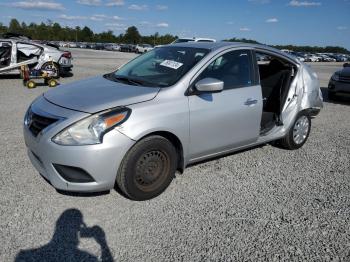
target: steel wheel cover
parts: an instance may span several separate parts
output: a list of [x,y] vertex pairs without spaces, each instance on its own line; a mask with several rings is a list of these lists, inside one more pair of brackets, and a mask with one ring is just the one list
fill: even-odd
[[301,144],[306,140],[309,130],[310,127],[308,118],[305,116],[301,116],[295,123],[293,129],[293,140],[297,145]]
[[136,163],[136,170],[135,181],[138,188],[142,190],[147,192],[155,190],[166,180],[167,174],[169,172],[170,164],[170,160],[166,153],[158,150],[153,150],[143,154]]

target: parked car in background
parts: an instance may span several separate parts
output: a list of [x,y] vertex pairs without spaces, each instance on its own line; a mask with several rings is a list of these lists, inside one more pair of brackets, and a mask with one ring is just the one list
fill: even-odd
[[[23,132],[29,158],[36,169],[57,189],[68,191],[96,192],[112,189],[116,184],[125,195],[134,200],[146,200],[161,194],[171,182],[177,170],[181,172],[190,164],[236,151],[277,140],[280,145],[290,150],[302,147],[308,139],[311,128],[311,117],[317,115],[322,107],[322,96],[317,76],[311,68],[294,58],[275,49],[262,45],[222,42],[218,43],[182,43],[156,48],[134,59],[114,72],[101,76],[71,83],[48,91],[33,102],[25,114]],[[270,62],[259,63],[255,58],[255,53],[270,57]]]
[[70,42],[68,45],[68,47],[73,48],[77,48],[77,46],[78,48],[77,43],[73,42]]
[[105,44],[105,47],[104,45],[105,50],[110,51],[120,51],[120,46],[116,44]]
[[86,48],[91,49],[96,49],[96,44],[94,43],[88,43]]
[[123,44],[121,45],[120,46],[120,51],[123,52],[136,52],[136,45],[128,44]]
[[95,46],[95,48],[93,49],[98,50],[104,50],[105,48],[105,44],[103,43],[96,43]]
[[72,68],[72,54],[68,51],[61,51],[56,47],[35,43],[29,40],[24,40],[20,38],[6,38],[4,39],[0,39],[0,74],[20,74],[20,65],[29,65],[29,69],[55,70],[58,74],[56,75],[68,73]]
[[328,95],[329,99],[335,99],[337,94],[347,93],[350,94],[350,63],[345,63],[342,69],[338,71],[335,72],[332,76],[329,82],[328,89]]
[[77,47],[81,48],[85,48],[83,49],[87,48],[87,45],[85,43],[79,43],[78,42]]
[[149,51],[153,49],[153,46],[148,44],[137,44],[135,48],[137,53],[144,53]]

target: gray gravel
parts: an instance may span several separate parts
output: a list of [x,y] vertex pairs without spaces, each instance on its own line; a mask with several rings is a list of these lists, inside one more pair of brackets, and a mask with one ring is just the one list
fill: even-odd
[[[58,193],[39,176],[28,160],[21,130],[22,119],[26,109],[33,99],[48,88],[43,86],[32,90],[24,88],[19,79],[10,79],[2,77],[0,81],[0,237],[0,261],[9,261],[32,258],[40,260],[72,261],[79,260],[108,259],[111,255],[117,261],[166,261],[241,260],[350,261],[350,98],[344,98],[336,102],[326,102],[324,110],[313,122],[312,132],[308,141],[302,149],[295,151],[287,151],[267,145],[189,167],[183,174],[178,176],[164,193],[155,199],[143,202],[134,202],[126,199],[115,191],[103,195],[85,196],[71,196]],[[64,83],[110,71],[134,56],[130,54],[91,51],[73,50],[74,62],[74,76],[62,79]],[[340,64],[313,64],[321,79],[322,86],[326,87],[329,78]],[[80,229],[83,221],[88,228]]]

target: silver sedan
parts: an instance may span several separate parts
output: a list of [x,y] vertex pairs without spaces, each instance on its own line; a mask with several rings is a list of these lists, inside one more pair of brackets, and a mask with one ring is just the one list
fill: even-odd
[[[322,97],[317,76],[309,67],[293,57],[266,46],[237,43],[222,43],[182,43],[157,48],[136,58],[114,72],[65,85],[47,92],[35,100],[28,109],[24,121],[24,135],[30,160],[38,171],[57,189],[69,191],[92,192],[108,190],[118,186],[125,195],[134,200],[144,200],[152,198],[163,192],[171,182],[177,171],[183,172],[187,165],[246,148],[273,141],[286,149],[298,149],[307,141],[311,126],[311,117],[316,116],[322,107]],[[260,56],[267,57],[262,61],[257,61]]]

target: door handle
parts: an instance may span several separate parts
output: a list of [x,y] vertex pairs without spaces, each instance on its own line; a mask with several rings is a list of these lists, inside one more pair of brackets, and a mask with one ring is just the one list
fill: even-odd
[[250,98],[246,100],[244,104],[244,105],[251,106],[252,106],[258,103],[258,100]]

